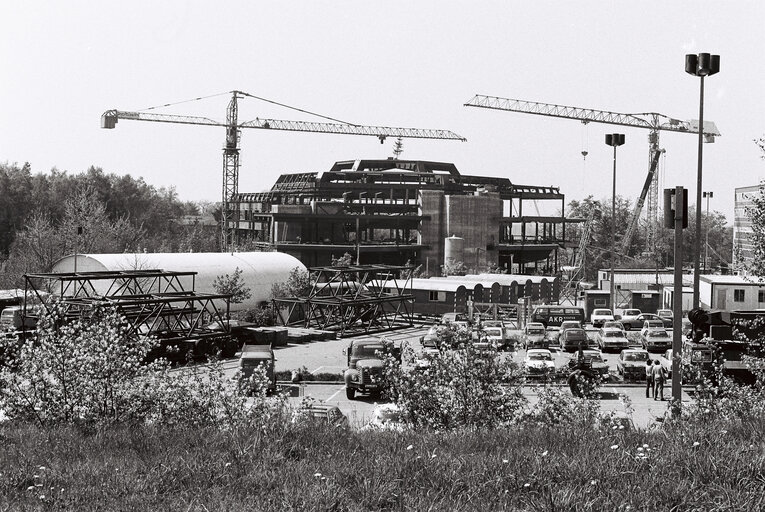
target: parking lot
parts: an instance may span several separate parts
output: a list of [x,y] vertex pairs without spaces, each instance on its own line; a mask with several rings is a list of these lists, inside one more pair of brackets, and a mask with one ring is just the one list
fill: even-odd
[[[351,340],[347,338],[292,345],[275,349],[277,372],[304,369],[313,374],[328,373],[338,374],[338,383],[305,383],[300,386],[300,396],[290,399],[296,403],[305,398],[309,398],[337,405],[348,418],[351,424],[358,427],[368,423],[376,404],[370,397],[359,396],[354,400],[348,400],[340,376],[347,367],[347,357],[343,352]],[[609,367],[609,379],[600,389],[601,410],[625,413],[625,404],[619,397],[627,397],[633,410],[632,419],[637,427],[646,428],[666,413],[668,401],[660,402],[645,398],[645,382],[626,382],[616,373],[616,363],[619,353],[602,354]],[[417,352],[421,348],[420,338],[429,330],[430,324],[411,328],[360,336],[387,339]],[[553,346],[551,351],[557,369],[566,366],[571,357],[576,357],[576,352],[565,352]],[[524,388],[524,394],[531,405],[535,403],[540,384],[530,381]],[[525,350],[518,345],[517,351],[503,353],[503,357],[511,357],[520,364],[525,359]],[[627,334],[635,348],[640,347],[638,331],[633,331]],[[597,330],[588,326],[587,333],[589,338],[594,340]],[[665,398],[671,397],[671,384],[665,385]],[[520,331],[508,331],[511,337],[520,340]],[[657,359],[660,354],[650,353],[651,359]],[[683,401],[689,400],[689,396],[684,392]]]

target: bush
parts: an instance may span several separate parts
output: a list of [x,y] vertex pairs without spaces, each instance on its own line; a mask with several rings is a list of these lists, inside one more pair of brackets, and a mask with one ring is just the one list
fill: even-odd
[[509,358],[504,358],[495,350],[477,350],[471,342],[471,332],[467,329],[444,329],[438,331],[440,354],[419,356],[426,364],[421,367],[411,367],[416,357],[409,348],[403,355],[403,365],[393,357],[386,358],[386,376],[391,397],[401,410],[404,421],[414,427],[441,430],[451,430],[463,428],[493,428],[511,423],[519,414],[525,404],[521,391],[522,376],[518,366]]
[[266,403],[265,390],[269,382],[264,371],[256,372],[248,383],[256,392],[254,407],[246,407],[248,398],[239,393],[240,385],[239,378],[229,379],[224,375],[222,366],[216,360],[207,365],[171,371],[168,361],[161,359],[148,364],[144,362],[155,341],[149,338],[132,336],[127,322],[115,309],[95,308],[73,321],[63,322],[64,314],[61,305],[52,305],[52,313],[41,315],[34,340],[25,341],[19,352],[14,367],[0,370],[0,407],[10,419],[33,422],[45,427],[60,423],[93,425],[126,422],[143,422],[191,426],[210,425],[222,426],[264,417],[285,404],[278,401]]

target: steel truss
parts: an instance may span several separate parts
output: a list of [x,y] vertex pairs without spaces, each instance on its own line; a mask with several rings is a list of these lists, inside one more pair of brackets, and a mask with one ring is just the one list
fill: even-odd
[[[196,272],[168,272],[160,270],[139,270],[72,273],[41,273],[24,275],[27,296],[36,298],[41,305],[40,310],[24,303],[23,316],[38,319],[42,312],[51,313],[55,303],[49,299],[54,296],[60,308],[60,321],[66,323],[87,315],[99,308],[115,308],[128,324],[127,334],[133,338],[156,337],[159,343],[150,355],[176,360],[185,360],[188,354],[198,357],[215,354],[220,349],[226,358],[236,353],[237,345],[227,333],[205,329],[205,325],[214,322],[227,327],[225,320],[229,316],[230,294],[204,294],[193,291]],[[181,281],[182,277],[191,278],[191,290],[186,290]],[[226,309],[219,307],[222,301]]]
[[276,298],[272,301],[280,323],[284,325],[311,327],[326,330],[338,330],[341,336],[352,333],[367,333],[403,327],[413,327],[413,315],[412,306],[414,302],[411,277],[414,266],[372,265],[356,265],[335,267],[314,267],[309,269],[313,283],[309,292],[303,297]]

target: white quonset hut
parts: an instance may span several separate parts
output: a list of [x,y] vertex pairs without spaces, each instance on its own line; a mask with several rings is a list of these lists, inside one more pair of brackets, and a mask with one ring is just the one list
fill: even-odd
[[190,278],[183,278],[181,282],[185,289],[203,293],[214,293],[213,283],[218,276],[232,275],[238,267],[242,272],[241,276],[245,284],[251,291],[251,298],[239,304],[231,304],[231,311],[253,308],[271,299],[271,289],[273,284],[286,282],[292,270],[296,268],[305,271],[305,266],[293,256],[278,252],[237,252],[233,253],[129,253],[107,254],[80,254],[63,257],[54,264],[52,271],[56,273],[74,273],[76,257],[76,272],[147,270],[152,269],[182,272],[197,272],[192,284]]

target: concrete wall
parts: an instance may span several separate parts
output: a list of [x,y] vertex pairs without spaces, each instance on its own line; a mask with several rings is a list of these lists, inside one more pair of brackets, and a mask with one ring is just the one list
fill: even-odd
[[420,261],[429,271],[433,275],[440,275],[440,270],[444,257],[444,238],[452,234],[445,231],[445,224],[444,211],[445,197],[443,191],[425,190],[419,190],[420,215],[429,216],[429,220],[422,220],[418,243],[429,246],[421,250]]
[[490,263],[496,264],[498,257],[496,248],[499,232],[499,221],[502,217],[503,205],[499,195],[494,193],[488,193],[477,195],[450,195],[445,197],[446,223],[446,229],[449,235],[455,235],[464,238],[464,264],[469,268],[477,269],[484,268]]

